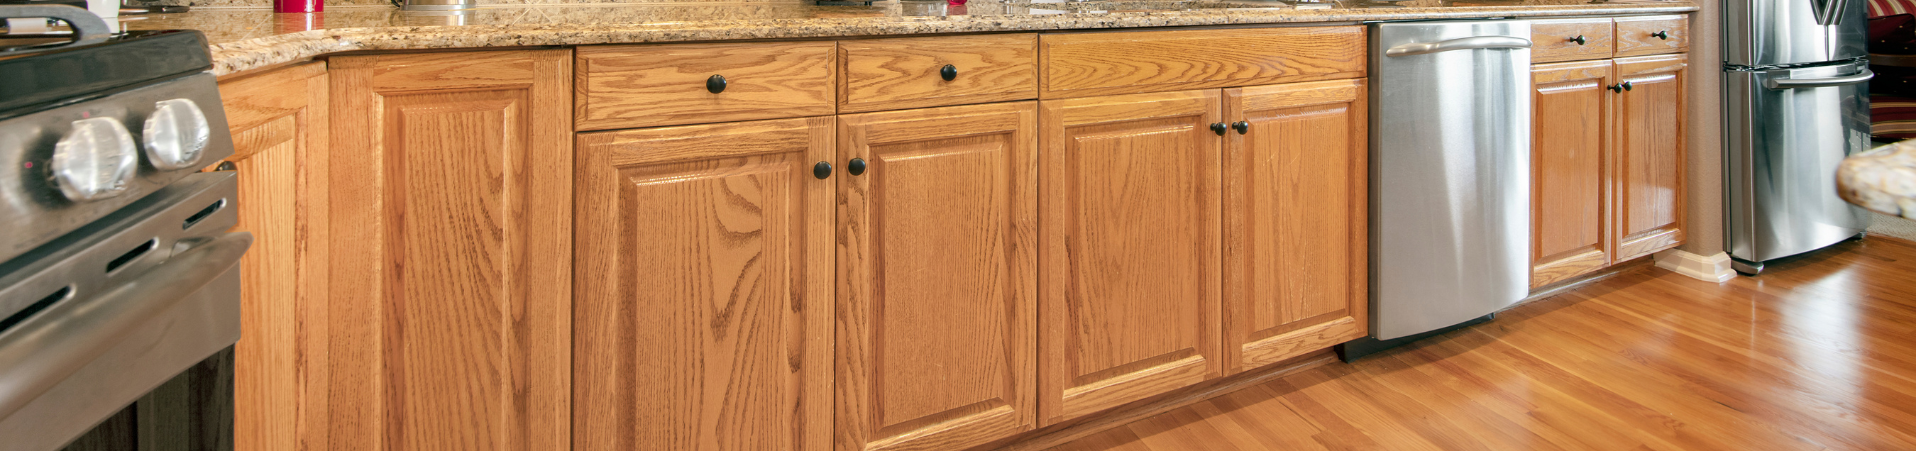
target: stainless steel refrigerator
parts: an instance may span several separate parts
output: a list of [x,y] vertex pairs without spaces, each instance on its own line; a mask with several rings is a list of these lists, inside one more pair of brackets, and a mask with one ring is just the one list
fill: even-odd
[[1867,82],[1870,77],[1865,50],[1867,28],[1865,0],[1727,0],[1722,28],[1725,150],[1725,244],[1738,272],[1756,275],[1766,261],[1811,251],[1860,235],[1869,223],[1866,211],[1839,200],[1833,175],[1840,160],[1870,147]]

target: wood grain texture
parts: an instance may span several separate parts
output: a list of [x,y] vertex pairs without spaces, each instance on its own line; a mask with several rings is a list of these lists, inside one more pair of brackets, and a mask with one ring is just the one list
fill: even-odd
[[[838,41],[841,81],[838,90],[839,112],[846,113],[1032,99],[1037,97],[1037,34],[1001,34],[995,35],[950,36]],[[954,66],[957,76],[946,82],[939,72],[946,65]]]
[[1042,81],[1041,98],[1050,99],[1116,94],[1165,91],[1363,77],[1368,63],[1363,26],[1331,26],[1327,27],[1283,27],[1242,29],[1050,33],[1040,36]]
[[1041,103],[1041,155],[1040,362],[1040,422],[1048,425],[1221,376],[1219,316],[1220,264],[1219,138],[1208,127],[1220,122],[1221,92],[1208,90],[1047,101]]
[[812,168],[816,162],[833,160],[834,118],[822,117],[579,134],[577,152],[576,297],[573,374],[575,407],[571,450],[825,450],[830,444],[832,409],[832,196],[835,181],[814,179]]
[[325,63],[308,63],[220,84],[222,101],[236,150],[227,160],[235,163],[239,188],[237,230],[253,233],[255,243],[241,262],[241,339],[234,347],[234,448],[240,450],[327,449],[327,330],[328,268],[326,164],[328,160],[328,82]]
[[[1687,15],[1620,17],[1615,19],[1616,40],[1615,57],[1623,57],[1684,52],[1688,50],[1689,35]],[[1667,35],[1667,39],[1658,38],[1651,34],[1661,32]]]
[[1246,133],[1227,132],[1223,181],[1224,247],[1224,352],[1227,371],[1238,372],[1284,360],[1368,334],[1367,185],[1369,171],[1366,84],[1362,79],[1225,89],[1226,122],[1248,122]]
[[1873,237],[1771,265],[1761,277],[1739,277],[1725,283],[1706,282],[1647,266],[1503,312],[1495,320],[1346,364],[1328,364],[1053,448],[1060,451],[1123,450],[1216,450],[1458,449],[1587,450],[1652,449],[1723,450],[1916,449],[1916,417],[1909,414],[1916,391],[1909,378],[1916,349],[1905,337],[1916,321],[1916,290],[1906,262],[1916,261],[1916,244]]
[[1593,271],[1611,263],[1610,199],[1613,102],[1617,95],[1608,88],[1617,84],[1610,59],[1537,65],[1532,70],[1533,125],[1531,204],[1531,287],[1540,287]]
[[[1611,58],[1615,46],[1614,25],[1611,18],[1576,18],[1572,19],[1548,19],[1531,21],[1531,39],[1534,45],[1531,51],[1531,62],[1537,63],[1599,59]],[[1583,37],[1581,44],[1573,39]]]
[[964,449],[1036,427],[1037,196],[1037,113],[1035,101],[840,116],[838,162],[861,159],[870,163],[865,173],[839,177],[837,345],[836,450]]
[[[580,47],[577,52],[577,127],[578,131],[829,115],[835,113],[835,42],[691,44]],[[720,94],[707,91],[706,80],[716,74],[727,79],[727,86]]]
[[556,449],[566,447],[570,410],[571,274],[567,249],[571,248],[570,66],[571,50],[528,50],[335,57],[331,61],[332,111],[349,112],[332,120],[333,154],[329,185],[332,242],[352,245],[331,255],[333,294],[330,304],[331,447],[353,449]]
[[1616,154],[1614,172],[1614,261],[1627,260],[1675,246],[1683,241],[1685,201],[1686,108],[1687,56],[1680,54],[1615,59],[1616,78],[1633,86],[1616,98]]

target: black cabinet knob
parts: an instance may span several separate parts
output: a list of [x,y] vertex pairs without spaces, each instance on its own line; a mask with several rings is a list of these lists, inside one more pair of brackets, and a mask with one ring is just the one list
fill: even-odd
[[1220,136],[1224,135],[1228,129],[1225,123],[1220,122],[1218,123],[1214,123],[1210,125],[1210,129],[1216,134]]
[[1626,81],[1621,84],[1622,89],[1627,91],[1632,90],[1633,86],[1631,82]]
[[1612,85],[1605,88],[1617,93],[1622,93],[1623,89],[1621,85]]
[[723,92],[727,86],[727,80],[721,75],[713,75],[706,80],[706,87],[709,92],[716,94]]
[[1249,125],[1247,121],[1239,121],[1232,124],[1231,123],[1231,127],[1241,135],[1249,133],[1248,132]]
[[1587,43],[1586,37],[1582,35],[1578,35],[1578,36],[1568,39],[1569,41],[1577,43],[1579,45],[1586,45]]
[[832,172],[832,167],[828,162],[820,161],[813,166],[813,175],[819,179],[824,179],[829,177]]
[[1668,40],[1669,38],[1667,31],[1658,31],[1649,35],[1655,37],[1656,37],[1662,40]]
[[947,64],[941,68],[940,75],[944,81],[953,81],[957,75],[957,70],[954,65]]
[[867,163],[861,158],[854,158],[848,162],[847,169],[849,174],[856,176],[862,175],[867,170]]

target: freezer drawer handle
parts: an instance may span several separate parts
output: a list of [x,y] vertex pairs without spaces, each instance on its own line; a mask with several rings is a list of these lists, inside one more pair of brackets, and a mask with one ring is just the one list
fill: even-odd
[[1400,45],[1389,48],[1384,54],[1388,57],[1395,57],[1428,54],[1456,50],[1483,49],[1526,49],[1532,47],[1532,41],[1525,38],[1506,36],[1478,36],[1446,40],[1432,43],[1417,43]]
[[1872,79],[1875,74],[1867,68],[1863,68],[1860,73],[1838,77],[1802,79],[1767,79],[1763,82],[1765,87],[1771,89],[1799,89],[1844,86],[1862,83]]

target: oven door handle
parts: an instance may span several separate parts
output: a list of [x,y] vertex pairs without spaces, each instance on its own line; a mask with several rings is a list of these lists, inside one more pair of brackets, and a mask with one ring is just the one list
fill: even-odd
[[78,297],[57,302],[47,309],[0,334],[0,420],[9,417],[114,346],[149,318],[165,311],[210,283],[236,265],[253,240],[251,233],[238,232],[227,234],[173,256],[165,263],[132,280],[91,297]]

